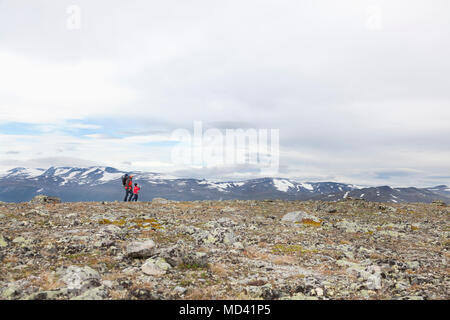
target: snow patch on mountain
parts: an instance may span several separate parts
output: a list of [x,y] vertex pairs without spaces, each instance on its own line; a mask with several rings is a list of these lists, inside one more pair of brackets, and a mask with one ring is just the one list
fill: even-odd
[[277,189],[280,191],[284,192],[288,191],[289,188],[295,188],[294,184],[289,181],[290,180],[282,179],[273,179],[273,183],[276,189]]
[[34,168],[15,168],[9,170],[5,173],[0,176],[3,177],[11,177],[30,178],[35,178],[43,174],[45,171],[44,169]]
[[313,191],[314,189],[314,188],[311,184],[307,183],[300,183],[300,185],[301,187],[310,191]]
[[109,182],[114,180],[118,180],[124,175],[120,172],[116,173],[103,172],[103,174],[101,178],[97,181],[104,183]]

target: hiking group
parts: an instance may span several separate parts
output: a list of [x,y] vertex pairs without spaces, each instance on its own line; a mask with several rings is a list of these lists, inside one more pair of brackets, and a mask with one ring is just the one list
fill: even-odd
[[133,187],[133,176],[131,175],[125,174],[122,178],[122,183],[125,189],[125,195],[124,202],[131,201],[137,201],[138,199],[138,195],[140,190],[140,186],[136,183],[135,182]]

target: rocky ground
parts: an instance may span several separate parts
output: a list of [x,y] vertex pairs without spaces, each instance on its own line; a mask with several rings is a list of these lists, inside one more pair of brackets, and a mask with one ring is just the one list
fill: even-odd
[[147,203],[57,203],[40,198],[33,202],[17,204],[0,203],[0,299],[450,299],[449,251],[450,241],[449,208],[444,204],[385,204],[354,200],[336,202],[306,201],[213,201],[175,202],[159,199]]

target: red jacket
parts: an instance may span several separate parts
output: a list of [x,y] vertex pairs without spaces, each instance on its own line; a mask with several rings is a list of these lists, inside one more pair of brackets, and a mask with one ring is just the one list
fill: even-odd
[[135,194],[139,194],[138,193],[141,188],[139,186],[135,186],[133,190],[134,195]]

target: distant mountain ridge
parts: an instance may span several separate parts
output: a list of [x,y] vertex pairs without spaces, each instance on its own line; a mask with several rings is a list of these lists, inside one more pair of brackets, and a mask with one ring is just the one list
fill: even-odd
[[[150,172],[134,172],[134,180],[141,185],[140,201],[149,201],[156,197],[182,201],[205,200],[229,200],[233,199],[244,200],[278,199],[287,200],[314,200],[337,201],[350,197],[372,201],[398,203],[411,202],[424,202],[429,203],[435,200],[450,202],[450,188],[444,185],[427,188],[393,188],[386,186],[365,188],[349,184],[333,182],[299,182],[284,178],[261,178],[242,181],[215,182],[202,179],[182,178]],[[11,202],[23,202],[28,201],[38,194],[45,194],[59,197],[65,202],[84,201],[106,201],[123,200],[124,194],[120,179],[124,172],[111,167],[96,167],[87,168],[67,167],[53,167],[46,169],[17,167],[0,175],[0,201]]]

